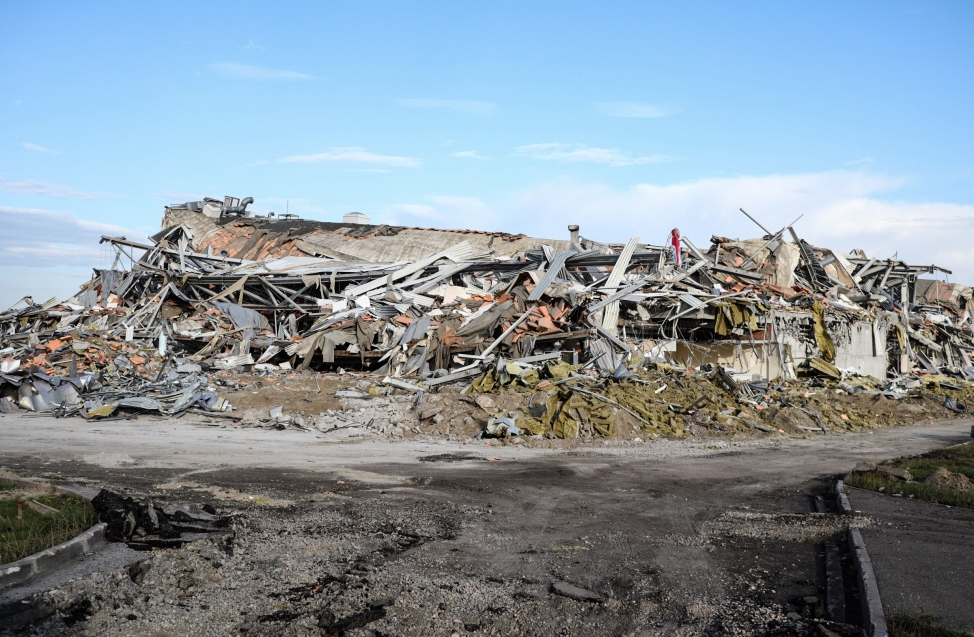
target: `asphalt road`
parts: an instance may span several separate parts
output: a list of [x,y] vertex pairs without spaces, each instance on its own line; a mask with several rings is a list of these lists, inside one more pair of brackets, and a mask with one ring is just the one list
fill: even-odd
[[[877,461],[969,441],[970,421],[957,421],[849,435],[737,441],[720,448],[712,441],[592,444],[553,450],[471,443],[403,442],[326,443],[308,432],[211,427],[177,421],[120,421],[98,424],[41,417],[0,417],[0,466],[23,475],[50,474],[133,491],[185,499],[223,497],[238,501],[258,497],[298,503],[313,501],[317,493],[335,494],[401,516],[420,502],[457,507],[457,536],[430,542],[399,558],[399,567],[423,574],[442,589],[455,573],[463,573],[499,590],[511,583],[567,581],[626,604],[576,618],[626,634],[732,634],[755,615],[758,627],[780,619],[798,597],[822,596],[821,541],[839,533],[844,520],[811,516],[813,495],[826,493],[829,477],[848,471],[859,461]],[[586,634],[569,623],[573,609],[526,601],[525,611],[541,629],[520,634]],[[409,635],[406,624],[395,629]]]
[[850,488],[848,492],[851,505],[863,515],[877,519],[879,524],[861,531],[873,565],[887,614],[903,611],[927,611],[939,615],[950,625],[958,629],[974,633],[974,576],[974,511],[939,505]]
[[350,440],[335,444],[314,433],[292,429],[281,431],[207,424],[184,420],[148,419],[88,423],[80,418],[55,419],[50,416],[0,415],[0,463],[16,463],[18,458],[29,458],[34,462],[71,462],[106,468],[209,470],[230,467],[325,468],[333,470],[382,464],[413,465],[425,454],[462,452],[519,461],[556,458],[567,453],[570,457],[612,457],[649,460],[708,458],[707,464],[681,463],[671,466],[672,475],[697,476],[702,466],[719,471],[716,478],[763,477],[791,481],[848,470],[859,460],[875,461],[928,450],[968,440],[972,421],[964,419],[863,433],[802,438],[764,437],[722,442],[658,440],[650,443],[599,442],[553,449],[511,445],[487,447],[482,440],[459,443],[432,439],[399,442]]

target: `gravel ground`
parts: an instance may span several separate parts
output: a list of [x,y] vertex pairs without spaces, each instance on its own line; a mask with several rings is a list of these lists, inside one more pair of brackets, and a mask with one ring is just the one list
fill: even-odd
[[[49,603],[57,612],[17,635],[321,635],[345,633],[350,636],[413,635],[821,635],[823,540],[841,535],[845,519],[813,513],[812,496],[826,494],[829,475],[854,465],[858,458],[882,459],[943,446],[969,433],[969,422],[853,436],[743,444],[663,442],[639,446],[627,441],[567,451],[405,442],[307,447],[305,433],[199,428],[185,424],[121,422],[95,428],[34,418],[4,420],[6,436],[23,451],[0,453],[4,466],[26,476],[53,475],[160,501],[210,503],[234,518],[232,536],[207,538],[181,549],[150,552],[141,569],[116,568],[81,577],[31,599],[36,608]],[[554,591],[565,583],[585,590],[571,598]]]
[[[600,544],[614,540],[611,531],[561,546],[526,548],[519,552],[534,575],[513,577],[491,572],[486,564],[450,556],[462,550],[461,535],[482,532],[493,514],[489,508],[411,499],[388,502],[337,495],[323,502],[307,502],[280,510],[252,508],[237,512],[232,535],[204,539],[181,549],[154,552],[138,565],[92,575],[39,596],[57,608],[57,614],[21,634],[35,635],[149,635],[153,637],[192,635],[306,635],[339,634],[342,620],[351,626],[346,635],[461,635],[471,633],[498,635],[756,635],[813,635],[814,622],[795,618],[795,607],[775,602],[774,578],[758,565],[733,575],[716,571],[706,590],[675,590],[665,587],[655,569],[630,559],[591,581],[570,581],[579,575],[566,562]],[[720,543],[752,539],[813,543],[841,528],[841,520],[827,515],[728,513],[696,535],[657,538],[654,543],[667,552],[688,544],[713,552]],[[580,601],[552,593],[551,584],[567,580],[587,587],[603,601]],[[498,533],[486,533],[482,541],[505,551]]]
[[[496,492],[470,497],[477,480],[469,471],[446,467],[434,475],[410,480],[417,487],[336,480],[334,491],[304,492],[289,505],[274,497],[294,492],[301,475],[268,488],[269,477],[250,475],[251,487],[263,482],[267,496],[264,506],[213,497],[214,489],[182,489],[169,496],[191,496],[214,502],[233,517],[232,532],[177,549],[150,552],[139,565],[96,573],[35,597],[33,602],[53,605],[57,613],[18,635],[277,635],[588,635],[818,635],[813,607],[789,601],[822,594],[815,581],[818,543],[843,531],[843,517],[813,513],[765,513],[742,508],[712,516],[689,513],[701,522],[677,525],[678,532],[659,533],[640,522],[624,525],[598,522],[602,510],[588,514],[589,504],[569,506],[596,519],[579,530],[560,520],[561,496],[540,497],[536,508],[516,521],[528,531],[511,527],[516,501],[494,502]],[[573,584],[598,597],[598,601],[582,601],[554,593],[553,584]],[[615,505],[638,497],[624,488],[603,511],[611,520]],[[232,474],[212,475],[214,483],[242,482]],[[567,489],[577,477],[555,470],[546,475],[561,475]],[[683,508],[664,495],[658,505]],[[529,476],[519,474],[511,479],[520,484]]]

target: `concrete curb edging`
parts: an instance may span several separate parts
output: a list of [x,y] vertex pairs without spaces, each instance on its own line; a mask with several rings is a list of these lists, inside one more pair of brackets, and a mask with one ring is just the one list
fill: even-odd
[[[98,523],[70,540],[17,561],[0,565],[0,589],[16,584],[22,583],[41,573],[45,573],[69,561],[90,553],[101,544],[105,542],[104,533],[107,524]],[[28,487],[37,487],[48,489],[52,493],[76,497],[90,501],[92,498],[81,490],[10,476],[0,476],[1,480]]]
[[[849,549],[853,556],[856,569],[862,609],[861,610],[863,627],[868,637],[888,637],[888,631],[883,607],[874,571],[860,531],[856,528],[848,528]],[[836,482],[835,489],[837,507],[843,515],[851,515],[855,513],[845,491],[844,481],[840,479]]]
[[835,487],[836,497],[836,503],[838,508],[841,513],[846,515],[854,513],[851,504],[845,491],[844,481],[840,479],[836,483]]
[[48,572],[68,561],[91,553],[94,549],[105,541],[105,523],[99,523],[70,540],[17,561],[0,566],[0,589],[15,584],[21,583],[39,574]]
[[81,498],[90,501],[92,498],[81,491],[67,486],[61,486],[22,478],[18,478],[0,475],[0,481],[10,482],[21,486],[42,488],[50,491],[51,494],[58,494]]
[[859,529],[849,528],[848,535],[850,550],[853,555],[857,571],[862,611],[863,627],[868,637],[889,637],[885,615],[879,592],[878,586],[868,553]]

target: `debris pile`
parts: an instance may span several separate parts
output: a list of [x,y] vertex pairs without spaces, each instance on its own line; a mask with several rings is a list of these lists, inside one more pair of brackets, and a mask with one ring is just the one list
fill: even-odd
[[[717,435],[753,431],[806,435],[858,430],[878,425],[893,425],[927,417],[943,417],[964,411],[960,400],[974,399],[974,388],[971,384],[930,376],[901,388],[896,380],[883,382],[853,376],[840,383],[827,378],[810,377],[799,382],[756,378],[745,380],[722,368],[706,365],[696,369],[656,362],[633,369],[620,366],[614,374],[558,363],[536,370],[504,360],[472,383],[467,392],[507,393],[503,402],[515,408],[495,413],[488,419],[484,436],[497,437],[530,434],[566,439],[599,437],[612,438],[681,438],[688,435]],[[510,392],[531,395],[525,406],[510,400]]]
[[[475,393],[507,389],[546,393],[530,406],[532,416],[513,423],[504,413],[493,416],[494,431],[550,432],[571,438],[581,426],[609,436],[616,411],[651,431],[678,435],[680,416],[691,415],[719,427],[737,421],[761,425],[751,412],[773,408],[804,413],[794,381],[827,384],[846,393],[902,398],[922,385],[967,391],[974,381],[972,316],[974,289],[919,276],[948,270],[817,247],[798,236],[792,224],[773,233],[759,223],[761,238],[738,240],[715,236],[705,252],[674,228],[664,246],[640,243],[606,244],[584,238],[571,225],[569,241],[534,239],[521,235],[314,222],[292,218],[258,217],[246,208],[252,200],[228,198],[168,206],[161,231],[144,244],[121,237],[102,237],[116,251],[113,267],[97,271],[73,298],[37,304],[29,297],[0,314],[0,411],[30,410],[104,418],[124,412],[176,415],[192,410],[213,413],[234,409],[225,391],[242,387],[226,378],[228,371],[262,375],[355,368],[383,376],[384,392],[401,391],[419,396],[450,383],[462,383]],[[955,414],[966,410],[966,393],[943,402]],[[810,417],[809,429],[826,425]]]
[[128,497],[103,489],[92,499],[92,505],[98,513],[100,521],[106,523],[106,538],[112,541],[125,542],[131,547],[141,550],[156,548],[175,548],[211,533],[225,532],[229,525],[229,518],[217,516],[214,508],[207,504],[201,508],[195,505],[179,505],[155,506],[148,500],[140,502]]

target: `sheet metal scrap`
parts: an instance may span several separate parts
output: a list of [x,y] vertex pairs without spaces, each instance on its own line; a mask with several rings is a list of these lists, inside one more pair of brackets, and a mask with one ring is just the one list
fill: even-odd
[[551,355],[603,372],[626,374],[636,360],[787,379],[805,375],[873,376],[878,382],[907,375],[944,375],[964,382],[973,380],[972,288],[918,278],[945,269],[817,247],[799,237],[791,225],[756,239],[736,240],[714,236],[706,253],[684,236],[679,248],[638,243],[604,244],[573,235],[572,241],[538,240],[518,235],[260,218],[235,198],[168,206],[163,227],[148,243],[103,236],[116,253],[112,267],[99,270],[71,299],[35,303],[29,296],[0,315],[0,412],[20,409],[99,417],[140,411],[171,415],[193,410],[232,409],[214,378],[215,370],[273,372],[337,367],[367,369],[423,390],[450,382],[469,382],[496,361]]
[[229,529],[230,519],[216,515],[212,507],[199,508],[195,505],[155,505],[149,500],[140,501],[103,489],[92,500],[93,507],[98,512],[100,521],[106,523],[105,535],[110,541],[127,543],[130,547],[140,550],[148,550],[156,548],[175,548],[209,534],[227,534],[233,532]]

